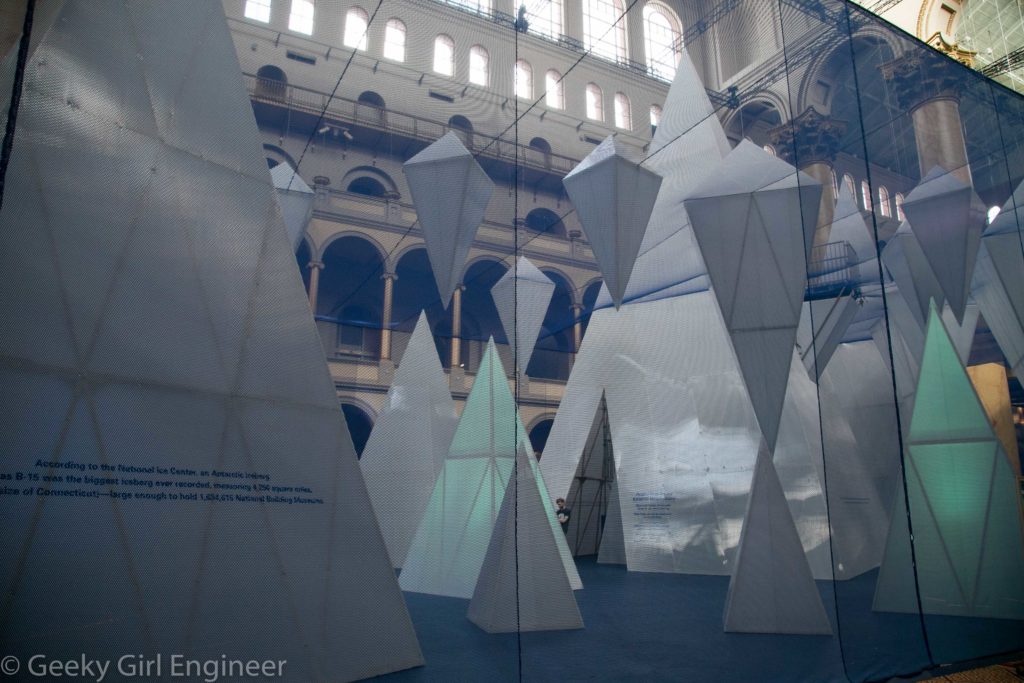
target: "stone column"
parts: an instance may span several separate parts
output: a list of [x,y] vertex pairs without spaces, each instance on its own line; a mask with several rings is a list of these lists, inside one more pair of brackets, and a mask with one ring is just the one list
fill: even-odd
[[958,91],[962,78],[951,60],[934,54],[914,51],[880,66],[883,77],[890,83],[899,100],[900,105],[911,113],[921,176],[925,176],[934,166],[940,166],[971,186],[972,182],[959,111],[959,98]]
[[573,327],[573,352],[578,354],[582,339],[582,324],[581,317],[583,309],[583,305],[574,303],[571,307],[574,322]]
[[461,318],[461,294],[465,287],[461,283],[456,286],[452,299],[452,323],[451,328],[452,332],[451,345],[451,368],[459,368],[460,350]]
[[813,246],[818,246],[828,243],[831,224],[833,220],[836,197],[833,182],[833,164],[840,145],[840,141],[847,128],[847,122],[819,113],[814,107],[809,107],[804,112],[790,121],[769,131],[770,138],[778,156],[821,183],[822,192]]
[[381,325],[381,337],[380,360],[391,360],[391,346],[392,332],[390,327],[392,314],[394,282],[397,280],[397,275],[392,272],[385,272],[381,277],[384,281],[384,290],[383,305]]
[[320,272],[325,266],[324,262],[315,260],[308,263],[308,267],[310,270],[309,291],[308,293],[311,311],[315,316],[317,308],[318,291]]

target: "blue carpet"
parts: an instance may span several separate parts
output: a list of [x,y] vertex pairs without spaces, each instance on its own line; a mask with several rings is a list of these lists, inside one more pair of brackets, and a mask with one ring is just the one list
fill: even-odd
[[[870,608],[877,574],[876,570],[842,583],[817,582],[837,637],[723,633],[722,619],[729,577],[627,572],[623,567],[599,565],[592,557],[576,559],[585,588],[575,593],[585,625],[584,630],[488,635],[465,618],[469,600],[405,593],[427,665],[381,678],[393,681],[516,681],[607,681],[804,681],[811,682],[876,680],[929,667],[919,616],[873,612]],[[938,617],[925,617],[927,632],[936,663],[960,661],[1024,647],[1024,622]]]

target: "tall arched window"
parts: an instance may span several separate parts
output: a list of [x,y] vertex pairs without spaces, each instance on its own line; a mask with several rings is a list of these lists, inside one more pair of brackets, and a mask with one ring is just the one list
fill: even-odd
[[357,50],[366,51],[368,44],[367,34],[368,22],[368,15],[366,11],[359,7],[352,7],[346,14],[344,30],[343,43],[346,47],[350,47]]
[[662,112],[661,106],[657,105],[651,105],[649,109],[649,114],[651,129],[653,134],[660,123]]
[[856,199],[856,190],[855,183],[853,177],[849,174],[844,174],[843,179],[843,183],[849,193],[854,200]]
[[623,93],[620,92],[615,94],[613,102],[614,106],[614,122],[616,127],[622,129],[631,130],[632,126],[631,109],[628,97]]
[[469,79],[470,83],[487,87],[489,79],[489,53],[485,48],[479,45],[475,45],[470,49],[469,62]]
[[878,192],[878,203],[879,211],[882,216],[889,217],[891,216],[890,197],[888,190],[884,186],[880,186]]
[[583,0],[583,35],[585,48],[595,55],[617,62],[624,62],[627,58],[625,9],[622,0]]
[[548,107],[561,110],[565,107],[562,76],[558,71],[551,69],[546,72],[545,81],[545,102]]
[[244,17],[265,23],[270,22],[271,8],[271,0],[246,0],[244,11]]
[[433,67],[434,71],[446,76],[452,76],[454,73],[455,47],[453,39],[446,35],[442,34],[435,39],[434,50],[434,60]]
[[586,106],[586,114],[587,118],[598,121],[603,121],[603,96],[601,88],[594,83],[587,83],[585,94]]
[[314,16],[314,0],[292,0],[288,29],[293,31],[309,35],[313,34]]
[[524,60],[518,60],[514,66],[514,92],[515,96],[523,99],[532,99],[533,85],[532,68],[529,63]]
[[[529,31],[544,36],[557,39],[562,32],[563,20],[563,0],[532,0],[526,3],[527,9],[526,17],[528,21]],[[522,0],[513,0],[512,14],[516,14]]]
[[388,20],[385,27],[383,57],[394,61],[403,62],[405,59],[406,31],[406,25],[399,19],[393,18]]
[[834,197],[838,197],[839,189],[839,182],[838,177],[834,170],[831,170],[830,173],[833,193]]
[[863,208],[868,211],[872,211],[872,200],[870,186],[867,180],[861,180],[861,196]]
[[904,195],[900,193],[896,193],[895,198],[896,218],[900,221],[905,220],[905,216],[903,210],[904,199]]
[[772,156],[777,156],[776,149],[771,144],[767,144],[762,146],[763,150]]
[[649,71],[655,77],[669,81],[674,78],[677,64],[682,51],[682,38],[679,19],[672,11],[660,3],[648,2],[643,8],[645,47]]

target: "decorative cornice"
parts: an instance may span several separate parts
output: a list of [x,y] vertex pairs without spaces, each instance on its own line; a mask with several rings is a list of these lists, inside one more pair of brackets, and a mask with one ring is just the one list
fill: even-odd
[[969,68],[974,68],[974,57],[978,52],[961,48],[958,43],[949,42],[942,32],[936,32],[925,42],[929,45]]

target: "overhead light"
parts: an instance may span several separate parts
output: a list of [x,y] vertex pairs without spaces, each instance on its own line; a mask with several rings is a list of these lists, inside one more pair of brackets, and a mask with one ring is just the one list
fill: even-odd
[[348,129],[342,129],[341,132],[342,136],[348,141],[352,141],[353,137],[351,133],[350,133]]
[[323,125],[318,131],[318,133],[323,134],[327,133],[330,129],[330,125]]

